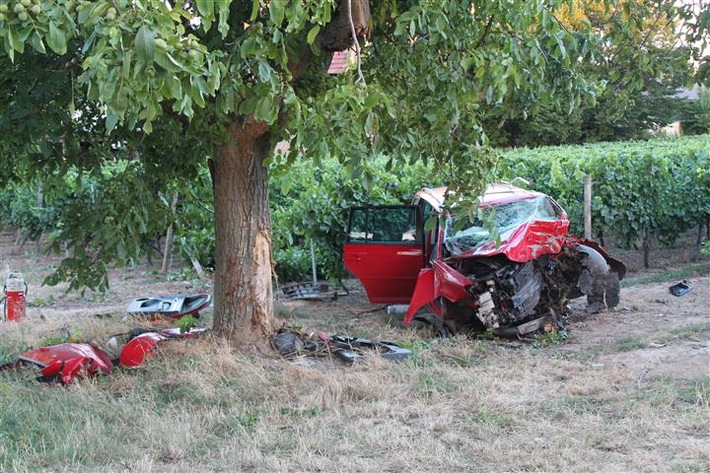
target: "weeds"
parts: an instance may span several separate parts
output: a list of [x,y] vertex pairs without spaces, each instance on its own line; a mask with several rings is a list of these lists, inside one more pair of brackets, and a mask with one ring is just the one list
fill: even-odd
[[694,277],[710,275],[710,264],[706,263],[693,265],[656,274],[634,278],[627,278],[621,281],[621,287],[624,288],[654,283],[668,282],[678,280],[682,280]]
[[55,297],[51,295],[46,298],[39,296],[34,296],[29,299],[27,303],[28,307],[36,307],[38,308],[51,306],[55,304]]
[[678,389],[678,399],[683,402],[699,406],[706,410],[710,409],[710,378],[706,378],[695,382],[687,386],[683,386]]
[[544,348],[553,345],[560,345],[568,342],[569,335],[566,330],[556,331],[544,332],[533,337],[533,341],[532,344],[534,348]]
[[506,427],[512,424],[512,420],[509,415],[496,413],[491,410],[488,406],[483,406],[483,407],[468,417],[473,422],[492,426],[496,428],[501,428]]
[[659,379],[651,381],[650,383],[637,391],[634,396],[637,400],[648,403],[656,407],[665,406],[670,406],[680,409],[690,407],[698,407],[706,412],[710,407],[710,379],[707,378],[699,380],[689,380]]
[[289,406],[285,406],[280,408],[279,413],[280,415],[295,418],[305,418],[314,417],[323,414],[324,411],[323,408],[316,406],[305,408],[294,408]]
[[198,321],[193,315],[187,315],[182,317],[175,321],[175,326],[180,329],[181,333],[189,332],[191,328],[198,327]]
[[646,348],[647,345],[646,342],[638,338],[625,338],[620,340],[615,343],[615,347],[616,351],[620,351],[625,352]]
[[674,336],[678,338],[688,338],[699,335],[705,335],[710,334],[710,322],[705,323],[697,324],[676,328],[669,331]]
[[77,342],[82,340],[82,333],[79,329],[75,329],[62,334],[47,335],[41,338],[41,346],[49,346],[72,342]]

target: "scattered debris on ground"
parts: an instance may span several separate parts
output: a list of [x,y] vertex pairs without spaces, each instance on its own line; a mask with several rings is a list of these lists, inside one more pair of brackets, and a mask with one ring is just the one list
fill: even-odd
[[[207,329],[192,329],[182,332],[178,327],[159,330],[143,329],[133,329],[128,334],[118,335],[110,338],[105,349],[92,342],[69,342],[37,348],[22,353],[11,361],[0,366],[0,372],[26,368],[38,369],[39,375],[35,380],[43,382],[69,384],[79,378],[110,374],[116,367],[135,368],[143,366],[147,358],[154,355],[155,346],[167,340],[194,339],[204,333]],[[118,349],[119,338],[125,338],[126,342],[116,358],[112,358],[110,352]]]
[[211,301],[211,295],[205,293],[190,295],[178,294],[163,296],[154,296],[139,298],[131,301],[126,310],[130,316],[147,318],[152,320],[161,318],[178,319],[188,315],[199,318],[200,312],[208,307]]
[[323,301],[336,299],[342,296],[348,295],[348,291],[345,288],[344,291],[340,291],[336,288],[332,288],[327,282],[311,282],[291,283],[283,285],[281,289],[284,295],[287,299],[300,300],[318,300]]
[[676,297],[680,297],[684,295],[689,292],[692,288],[692,286],[687,280],[683,280],[683,281],[674,285],[669,288],[669,292]]
[[405,360],[412,352],[391,342],[374,341],[366,339],[344,335],[328,335],[323,332],[317,332],[306,334],[285,328],[278,331],[272,339],[273,348],[281,355],[287,358],[306,357],[335,357],[348,363],[352,363],[364,360],[368,355],[375,354],[387,360]]

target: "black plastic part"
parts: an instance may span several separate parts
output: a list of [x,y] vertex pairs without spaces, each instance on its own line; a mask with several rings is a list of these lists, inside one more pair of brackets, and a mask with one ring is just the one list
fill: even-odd
[[686,280],[681,282],[674,285],[669,288],[669,292],[676,297],[680,297],[684,295],[692,289],[692,285]]
[[402,360],[411,355],[411,350],[400,347],[390,342],[377,342],[366,339],[335,335],[330,338],[331,348],[334,354],[342,360],[350,363],[364,359],[366,350],[377,354],[383,358],[389,360]]

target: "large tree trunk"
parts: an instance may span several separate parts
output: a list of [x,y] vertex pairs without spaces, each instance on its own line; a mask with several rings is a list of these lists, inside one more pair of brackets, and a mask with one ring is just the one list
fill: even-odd
[[[272,292],[271,233],[268,192],[268,174],[264,161],[269,151],[269,124],[248,118],[244,123],[237,120],[230,126],[227,141],[217,152],[212,167],[215,207],[215,243],[214,328],[217,334],[230,340],[240,347],[266,348],[268,337],[274,330],[274,318]],[[322,33],[331,49],[344,50],[353,42],[347,5],[351,5],[352,19],[356,35],[369,36],[370,19],[369,0],[341,0],[337,17],[327,33]],[[295,60],[289,61],[288,68],[294,79],[300,76],[313,57],[311,50],[307,46]]]
[[216,266],[214,292],[214,328],[217,334],[228,339],[240,347],[265,348],[268,335],[272,332],[274,323],[271,277],[271,229],[268,192],[268,174],[264,161],[269,149],[268,124],[248,120],[245,126],[235,123],[230,127],[228,140],[218,151],[214,159],[213,175],[215,210],[215,220]]

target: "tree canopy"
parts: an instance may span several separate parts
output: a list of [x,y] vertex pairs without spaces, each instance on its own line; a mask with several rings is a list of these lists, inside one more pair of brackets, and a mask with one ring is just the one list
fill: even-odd
[[647,138],[652,131],[679,119],[687,106],[687,102],[677,97],[677,92],[708,79],[701,55],[701,37],[707,38],[707,25],[696,19],[691,28],[686,22],[694,18],[691,14],[698,6],[686,1],[683,6],[671,1],[643,2],[620,1],[610,5],[600,1],[580,1],[569,7],[564,7],[559,19],[570,29],[591,27],[597,36],[604,38],[597,60],[581,65],[577,72],[590,82],[604,85],[597,90],[595,99],[570,109],[563,103],[542,104],[529,113],[517,106],[501,107],[488,118],[488,130],[493,141],[504,146],[532,146]]
[[[84,213],[74,214],[75,230],[62,236],[80,251],[62,275],[70,278],[84,262],[104,263],[122,247],[126,232],[149,233],[151,191],[165,189],[171,182],[188,186],[200,165],[209,162],[214,189],[216,242],[215,327],[221,334],[241,343],[257,342],[272,330],[270,218],[268,212],[267,166],[276,141],[285,140],[290,144],[282,169],[296,160],[335,156],[365,183],[369,182],[368,159],[385,153],[391,162],[429,162],[441,182],[480,190],[495,165],[495,155],[489,150],[485,123],[496,114],[524,116],[546,106],[566,114],[601,95],[609,77],[587,73],[609,63],[608,47],[644,31],[646,2],[599,2],[600,8],[607,13],[622,5],[613,34],[606,34],[586,19],[571,27],[565,17],[575,7],[573,1],[513,0],[505,2],[467,2],[419,0],[313,0],[186,0],[0,0],[0,32],[3,42],[2,93],[0,154],[17,157],[21,168],[41,169],[47,177],[73,169],[96,173],[107,162],[124,161],[132,173],[105,199],[123,203],[91,221]],[[325,64],[333,51],[357,50],[357,68],[339,76],[325,74]],[[643,53],[624,58],[626,68],[615,72],[620,83],[637,84],[649,70]],[[690,34],[696,34],[702,23],[689,14]]]

